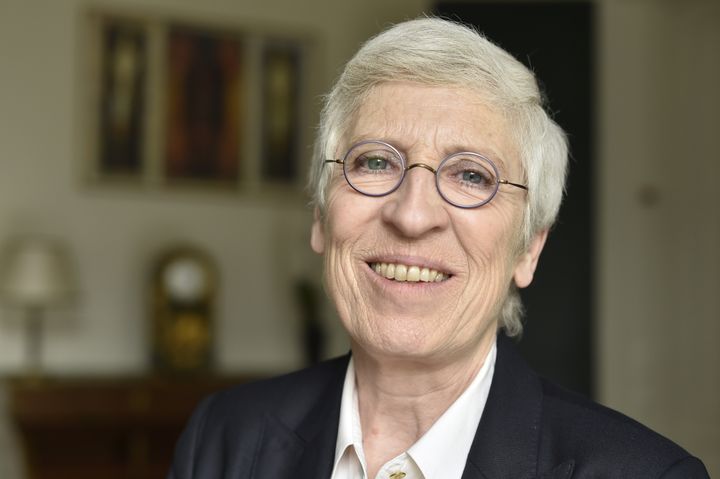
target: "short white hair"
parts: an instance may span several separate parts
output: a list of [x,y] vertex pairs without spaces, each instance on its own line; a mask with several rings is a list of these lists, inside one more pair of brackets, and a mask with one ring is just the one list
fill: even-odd
[[[544,99],[533,73],[520,62],[472,28],[447,20],[436,18],[420,18],[395,25],[366,42],[349,62],[325,99],[316,140],[309,182],[313,205],[324,215],[326,204],[326,193],[332,169],[324,167],[324,160],[336,158],[344,152],[338,151],[358,109],[375,86],[385,82],[404,81],[434,86],[457,87],[475,92],[504,115],[513,128],[512,133],[518,149],[528,190],[522,230],[522,246],[526,247],[536,234],[551,227],[556,220],[565,187],[568,151],[566,135],[544,109]],[[522,307],[517,289],[511,286],[500,316],[500,325],[510,337],[522,333]]]

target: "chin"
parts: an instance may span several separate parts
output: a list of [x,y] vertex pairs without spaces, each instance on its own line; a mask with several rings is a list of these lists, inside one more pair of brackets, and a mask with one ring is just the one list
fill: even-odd
[[352,336],[352,347],[354,352],[360,349],[368,355],[377,359],[394,359],[417,360],[427,359],[440,356],[440,352],[445,348],[432,344],[427,335],[422,335],[410,334],[406,331],[385,331],[371,336],[365,335]]

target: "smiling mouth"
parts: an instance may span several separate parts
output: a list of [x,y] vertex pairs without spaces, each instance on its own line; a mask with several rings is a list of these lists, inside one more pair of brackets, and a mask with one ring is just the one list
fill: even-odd
[[452,276],[447,273],[441,272],[431,268],[415,266],[411,266],[397,263],[390,263],[375,262],[368,263],[371,269],[384,278],[400,282],[440,282],[445,281]]

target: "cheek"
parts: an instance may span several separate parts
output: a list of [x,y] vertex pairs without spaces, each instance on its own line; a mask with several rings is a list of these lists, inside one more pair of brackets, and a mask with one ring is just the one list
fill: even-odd
[[370,224],[378,218],[380,214],[379,207],[382,201],[377,198],[366,197],[356,192],[344,181],[334,184],[328,195],[328,199],[326,211],[326,244],[331,243],[341,245],[348,241],[355,241],[368,231]]
[[338,187],[329,198],[324,227],[324,272],[326,288],[337,307],[343,309],[339,311],[341,318],[346,319],[349,311],[357,312],[358,307],[362,309],[367,302],[367,298],[362,297],[363,289],[358,286],[358,268],[364,267],[359,258],[363,251],[359,245],[369,243],[363,239],[368,230],[368,222],[372,219],[372,214],[360,199],[354,198],[352,193],[348,194]]
[[498,228],[486,230],[485,234],[474,233],[475,241],[465,242],[464,248],[467,254],[468,264],[468,278],[457,302],[457,307],[449,316],[461,319],[454,331],[451,341],[464,341],[463,337],[477,337],[484,334],[488,327],[494,327],[511,284],[514,270],[516,239],[512,228],[501,228],[497,224]]
[[498,209],[489,212],[482,218],[471,218],[477,221],[457,221],[456,234],[463,248],[467,252],[468,268],[473,274],[484,276],[491,273],[500,273],[504,271],[512,271],[515,260],[521,220],[511,211]]
[[324,281],[326,290],[338,310],[339,317],[344,321],[349,317],[349,312],[355,310],[366,302],[361,298],[352,262],[351,249],[348,241],[340,239],[328,229],[328,242],[326,246],[324,257]]
[[464,223],[465,230],[456,229],[456,233],[466,253],[468,262],[468,279],[462,294],[464,299],[457,303],[464,305],[464,311],[459,311],[458,315],[464,317],[472,324],[478,318],[496,318],[512,283],[517,257],[517,247],[521,220],[520,215],[514,215],[514,210],[494,210],[484,218],[482,223]]

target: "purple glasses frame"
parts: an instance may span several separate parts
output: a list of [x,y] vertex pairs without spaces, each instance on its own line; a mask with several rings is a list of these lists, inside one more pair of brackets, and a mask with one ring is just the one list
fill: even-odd
[[[501,184],[510,185],[528,191],[528,187],[524,185],[499,178],[499,172],[494,162],[486,157],[477,153],[471,152],[458,152],[445,157],[440,163],[436,169],[429,165],[419,162],[408,165],[404,155],[398,149],[386,142],[378,140],[365,140],[354,144],[350,147],[342,159],[331,159],[323,161],[325,164],[332,163],[343,165],[343,175],[349,186],[362,195],[372,197],[381,197],[386,196],[394,192],[401,186],[408,171],[416,167],[423,168],[433,173],[435,177],[435,185],[439,195],[447,202],[456,207],[464,209],[471,209],[480,207],[490,202],[496,195]],[[460,155],[469,155],[478,157],[487,163],[492,169],[496,180],[493,191],[488,198],[476,204],[468,205],[463,205],[452,201],[443,193],[439,183],[440,179],[438,173],[447,161]],[[363,145],[371,143],[381,145],[387,148],[401,160],[403,167],[402,173],[396,185],[392,187],[389,191],[381,193],[368,193],[357,188],[349,179],[346,170],[347,159],[351,152],[356,148]]]

